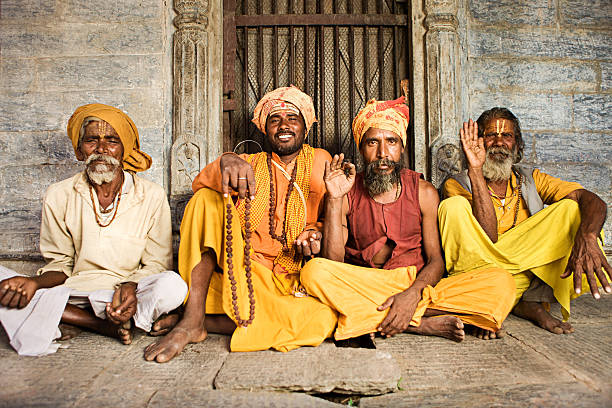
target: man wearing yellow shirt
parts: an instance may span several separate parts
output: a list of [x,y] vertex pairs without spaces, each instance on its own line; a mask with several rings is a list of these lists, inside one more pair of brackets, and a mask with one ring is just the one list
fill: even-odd
[[[570,300],[579,296],[584,288],[589,288],[594,298],[599,300],[598,280],[608,294],[612,291],[609,281],[612,270],[598,244],[598,239],[606,217],[606,204],[596,195],[576,183],[566,182],[529,167],[517,164],[522,158],[524,144],[518,119],[507,108],[494,108],[483,113],[476,122],[465,122],[459,133],[469,168],[444,182],[442,192],[444,197],[450,197],[442,202],[439,209],[439,220],[448,273],[452,275],[491,265],[502,267],[514,275],[517,290],[514,314],[532,321],[552,333],[565,334],[573,332],[572,326],[555,318],[549,313],[547,303],[558,301],[565,321],[569,318]],[[494,333],[485,333],[484,337],[494,337]]]

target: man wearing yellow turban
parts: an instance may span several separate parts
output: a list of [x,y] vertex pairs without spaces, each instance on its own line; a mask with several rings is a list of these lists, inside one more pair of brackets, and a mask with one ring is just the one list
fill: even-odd
[[20,276],[5,268],[0,268],[0,318],[15,349],[22,355],[39,355],[54,352],[59,346],[52,341],[61,335],[58,329],[59,322],[84,328],[117,338],[126,345],[132,342],[132,324],[148,332],[159,316],[179,307],[188,292],[185,283],[172,269],[172,256],[170,210],[163,187],[133,174],[150,168],[151,157],[139,150],[138,130],[130,118],[117,108],[100,104],[89,104],[78,108],[69,120],[67,132],[79,161],[85,161],[85,170],[48,188],[43,203],[40,248],[47,264],[39,270],[36,277]]
[[366,165],[364,173],[356,174],[354,165],[343,162],[343,155],[337,156],[327,165],[324,179],[327,191],[322,253],[324,257],[311,260],[302,269],[301,280],[307,292],[338,312],[338,325],[334,337],[351,345],[372,346],[371,335],[377,332],[388,337],[404,331],[420,334],[441,336],[458,342],[464,340],[464,323],[480,335],[483,330],[496,332],[509,312],[512,304],[513,282],[511,276],[502,269],[492,268],[441,280],[444,265],[440,245],[437,220],[438,196],[436,189],[417,172],[404,168],[402,159],[406,143],[408,120],[408,110],[403,97],[392,101],[370,101],[358,114],[353,123],[354,138]]
[[[190,342],[203,341],[209,332],[231,334],[231,351],[252,351],[273,348],[284,352],[305,345],[316,346],[331,334],[336,324],[336,312],[306,294],[300,282],[300,272],[303,257],[319,252],[321,235],[317,224],[322,208],[325,189],[323,181],[324,163],[332,158],[325,150],[315,149],[304,143],[308,131],[316,120],[311,98],[293,85],[268,92],[257,104],[252,121],[266,137],[270,151],[250,155],[226,153],[203,169],[193,182],[194,195],[186,207],[182,222],[179,255],[179,271],[190,287],[183,317],[167,336],[145,349],[145,359],[164,362],[173,358]],[[159,331],[170,328],[178,318],[170,316],[156,326]],[[238,194],[229,194],[231,188]]]

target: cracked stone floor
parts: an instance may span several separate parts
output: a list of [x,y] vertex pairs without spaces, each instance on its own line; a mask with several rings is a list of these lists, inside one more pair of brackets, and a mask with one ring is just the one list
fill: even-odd
[[188,346],[180,356],[166,364],[144,362],[142,351],[154,339],[138,332],[132,345],[124,346],[114,340],[85,332],[68,342],[55,354],[38,358],[20,357],[10,348],[3,331],[0,338],[0,366],[1,372],[0,407],[87,407],[246,406],[269,407],[322,407],[340,404],[368,407],[463,407],[467,406],[500,407],[612,407],[612,347],[612,295],[605,295],[598,302],[585,295],[573,302],[572,323],[577,331],[570,335],[553,335],[511,315],[505,323],[508,335],[502,339],[485,341],[469,337],[460,345],[444,339],[404,334],[387,340],[377,339],[377,350],[336,348],[333,343],[327,342],[316,348],[303,348],[287,353],[268,351],[248,353],[228,353],[228,337],[212,335],[203,343]]

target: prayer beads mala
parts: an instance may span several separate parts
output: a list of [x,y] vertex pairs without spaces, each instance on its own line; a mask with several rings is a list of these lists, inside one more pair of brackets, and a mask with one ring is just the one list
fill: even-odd
[[226,203],[226,252],[227,274],[231,284],[232,304],[235,317],[239,326],[246,327],[252,323],[254,319],[255,309],[255,302],[254,293],[252,281],[250,251],[251,245],[250,241],[251,235],[251,229],[250,216],[251,202],[250,198],[246,197],[245,200],[244,228],[245,226],[244,247],[244,267],[247,284],[250,309],[248,321],[241,319],[239,312],[237,301],[238,297],[236,293],[237,287],[237,282],[234,275],[232,240],[233,240],[231,223],[232,219],[232,203]]
[[519,174],[517,182],[518,186],[518,196],[514,214],[514,218],[512,226],[508,229],[512,229],[516,224],[518,217],[519,208],[521,199],[522,199],[522,192],[521,187],[523,179],[522,175],[520,174]]
[[[117,198],[117,202],[112,206],[114,207],[110,210],[114,209],[115,211],[111,219],[107,224],[103,224],[98,214],[96,209],[96,205],[93,194],[93,189],[90,183],[89,187],[90,197],[92,202],[92,206],[94,211],[95,219],[98,225],[102,228],[108,227],[114,220],[118,212],[118,209],[121,197],[121,193],[124,181],[123,173],[122,175],[122,181],[115,195]],[[100,206],[100,211],[104,214],[108,213],[111,211],[104,211]]]
[[289,183],[285,200],[285,214],[283,222],[282,231],[280,236],[275,233],[275,228],[274,215],[276,211],[276,198],[273,178],[271,158],[271,154],[268,153],[267,158],[267,164],[270,177],[270,194],[269,217],[269,233],[272,238],[278,241],[282,244],[282,250],[287,253],[289,250],[287,243],[286,224],[286,220],[287,216],[286,212],[290,196],[293,190],[297,171],[297,163],[295,163]]

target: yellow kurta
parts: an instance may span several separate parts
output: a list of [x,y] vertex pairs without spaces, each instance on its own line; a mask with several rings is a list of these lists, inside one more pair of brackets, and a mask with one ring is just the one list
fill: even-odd
[[[282,351],[287,351],[303,346],[316,346],[332,335],[337,319],[335,312],[312,297],[297,297],[290,290],[282,291],[283,285],[276,285],[273,271],[252,258],[252,281],[255,297],[255,317],[253,323],[247,327],[238,327],[233,333],[230,346],[232,351],[253,351],[273,348]],[[210,189],[202,188],[196,192],[186,207],[181,228],[181,242],[179,252],[179,270],[185,281],[190,282],[191,271],[201,261],[201,253],[212,249],[216,255],[217,263],[224,273],[213,272],[206,303],[206,314],[226,314],[235,321],[231,299],[230,282],[227,273],[227,258],[225,248],[225,226],[226,204],[232,202],[230,197],[225,199],[221,194]],[[241,318],[248,319],[249,313],[249,306],[247,286],[243,263],[243,241],[238,213],[232,203],[232,242],[234,274],[236,280],[238,303]]]
[[[307,263],[301,270],[301,280],[308,293],[338,312],[338,325],[335,335],[336,340],[341,340],[375,332],[390,310],[381,311],[376,309],[390,297],[407,289],[413,284],[417,274],[416,267],[410,266],[388,270],[357,266],[333,261],[321,258],[315,258]],[[410,325],[418,327],[426,309],[437,309],[459,317],[464,323],[473,325],[496,332],[512,308],[514,297],[514,283],[511,275],[502,269],[494,267],[476,270],[441,280],[435,287],[428,286],[423,290],[422,299],[418,304]]]
[[[70,178],[51,185],[46,192],[43,204],[40,240],[40,251],[48,263],[37,272],[60,271],[69,276],[64,285],[80,291],[89,291],[114,288],[119,283],[129,281],[137,282],[144,277],[172,269],[172,234],[170,210],[165,192],[161,186],[137,176],[125,173],[126,180],[115,219],[109,226],[102,228],[96,223],[86,175],[82,172]],[[133,177],[131,188],[127,189],[128,181]]]

